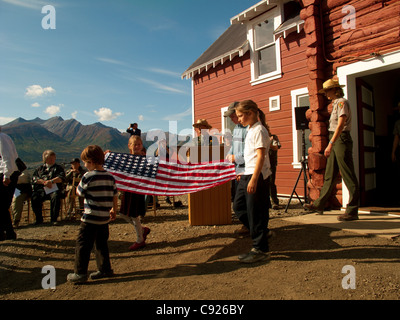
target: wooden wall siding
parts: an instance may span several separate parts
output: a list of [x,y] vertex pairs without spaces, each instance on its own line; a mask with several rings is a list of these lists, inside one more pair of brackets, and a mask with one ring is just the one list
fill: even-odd
[[[331,60],[340,60],[333,63],[333,70],[342,65],[352,62],[359,58],[370,58],[372,53],[382,54],[396,49],[400,49],[400,1],[396,0],[356,0],[352,0],[344,2],[342,1],[333,1],[323,2],[322,8],[324,13],[323,16],[323,24],[325,32],[325,45],[327,58]],[[356,29],[343,29],[342,24],[342,20],[345,15],[341,12],[343,5],[352,5],[356,11]]]
[[[318,93],[326,76],[326,62],[324,58],[323,43],[323,34],[320,26],[321,22],[320,13],[321,0],[302,0],[303,9],[301,11],[300,16],[305,22],[304,29],[306,36],[306,41],[307,47],[306,51],[307,61],[308,87],[310,99],[310,108],[307,113],[307,117],[310,122],[310,128],[311,132],[310,139],[312,145],[308,151],[309,157],[308,168],[309,166],[310,179],[308,183],[309,195],[310,199],[314,200],[318,198],[323,184],[324,172],[326,165],[326,160],[322,153],[328,144],[327,134],[323,128],[329,116],[326,111],[326,102],[324,97]],[[339,192],[332,192],[336,194]]]
[[[219,65],[208,71],[194,77],[194,119],[206,118],[213,127],[221,131],[221,108],[228,106],[231,102],[249,99],[254,100],[264,112],[273,133],[278,135],[283,146],[279,153],[278,159],[277,184],[279,194],[290,195],[298,175],[298,170],[293,168],[292,112],[291,91],[306,87],[308,79],[305,49],[306,49],[306,41],[304,31],[299,34],[291,34],[285,39],[280,40],[281,48],[282,78],[253,86],[251,85],[250,56],[249,52],[241,58],[237,57],[223,65]],[[280,95],[281,110],[269,113],[269,97]],[[298,188],[298,194],[303,195],[303,188]]]
[[[326,129],[326,121],[329,117],[331,110],[326,99],[317,92],[327,78],[335,77],[337,68],[341,66],[372,57],[371,54],[382,54],[400,49],[400,1],[396,0],[300,0],[303,7],[301,17],[305,22],[307,66],[309,76],[308,83],[311,107],[307,114],[310,124],[311,133],[310,138],[312,146],[309,150],[309,165],[311,180],[309,184],[310,198],[314,200],[318,198],[320,190],[323,184],[323,178],[326,161],[323,152],[328,143],[328,133]],[[356,11],[356,29],[344,29],[341,22],[348,12],[343,13],[342,8],[346,5],[352,5]],[[335,206],[342,204],[341,185],[339,180],[330,203],[326,204]]]

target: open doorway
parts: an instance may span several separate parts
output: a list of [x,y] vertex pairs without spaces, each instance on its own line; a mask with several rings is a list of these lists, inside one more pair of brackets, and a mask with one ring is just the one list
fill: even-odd
[[[400,177],[394,178],[395,169],[391,159],[391,153],[393,142],[393,130],[395,122],[400,118],[400,113],[395,109],[400,101],[400,68],[390,70],[371,74],[359,77],[356,77],[357,107],[359,172],[360,192],[360,206],[373,206],[388,207],[399,206],[400,192],[399,194]],[[372,102],[365,103],[363,100]]]

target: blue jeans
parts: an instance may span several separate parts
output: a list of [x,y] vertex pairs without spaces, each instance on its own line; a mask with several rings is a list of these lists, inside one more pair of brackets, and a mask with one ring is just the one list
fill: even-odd
[[233,205],[233,209],[236,215],[245,227],[249,229],[253,244],[253,247],[263,252],[268,252],[269,250],[268,237],[267,236],[269,231],[268,227],[270,202],[269,191],[269,179],[264,180],[262,174],[258,177],[256,192],[252,194],[247,193],[247,186],[252,176],[253,175],[242,175],[237,188]]

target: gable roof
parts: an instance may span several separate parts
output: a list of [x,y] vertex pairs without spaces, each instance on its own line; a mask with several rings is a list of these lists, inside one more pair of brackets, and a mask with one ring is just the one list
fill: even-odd
[[247,37],[247,29],[246,25],[238,24],[234,24],[229,27],[195,62],[182,74],[182,79],[186,77],[188,79],[201,72],[210,68],[214,68],[216,65],[225,63],[227,60],[231,60],[238,55],[243,56],[249,49]]
[[[205,52],[182,74],[181,78],[191,78],[197,74],[223,64],[227,61],[232,61],[233,58],[237,56],[241,57],[250,49],[250,45],[247,39],[247,25],[252,19],[277,6],[280,0],[262,0],[256,4],[231,19],[231,25]],[[304,22],[300,17],[298,12],[292,16],[287,17],[285,21],[274,31],[275,40],[282,36],[285,38],[289,34],[296,31],[299,33],[304,26]]]
[[266,11],[274,7],[278,4],[280,0],[262,0],[256,4],[237,15],[231,19],[231,24],[240,24],[245,23],[256,17]]

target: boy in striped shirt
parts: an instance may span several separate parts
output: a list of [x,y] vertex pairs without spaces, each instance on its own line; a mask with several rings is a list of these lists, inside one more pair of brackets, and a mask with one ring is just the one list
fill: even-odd
[[82,150],[81,158],[88,171],[82,178],[77,188],[77,194],[84,198],[84,211],[76,244],[75,255],[75,267],[74,273],[69,273],[66,280],[77,283],[84,282],[88,279],[87,273],[91,250],[95,244],[96,251],[96,259],[98,271],[90,274],[90,279],[98,279],[114,275],[110,263],[108,244],[109,232],[109,222],[115,220],[116,216],[118,201],[116,184],[113,176],[103,168],[104,160],[104,152],[99,146],[93,145]]

